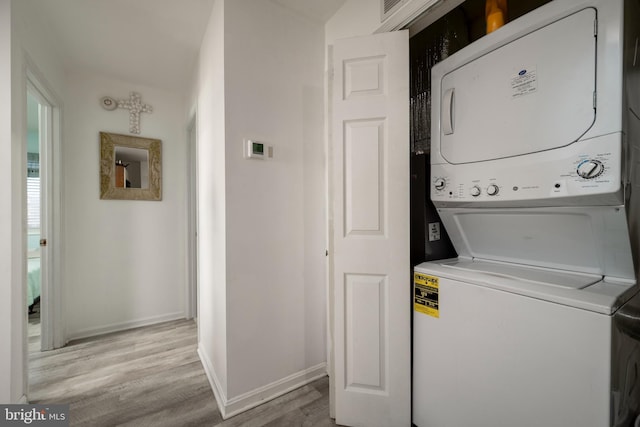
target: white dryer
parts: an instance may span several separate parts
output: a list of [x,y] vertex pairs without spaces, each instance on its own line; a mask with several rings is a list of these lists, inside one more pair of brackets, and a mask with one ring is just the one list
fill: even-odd
[[414,269],[413,421],[418,427],[493,426],[631,426],[640,415],[640,300],[637,283],[640,240],[640,54],[640,16],[637,0],[555,0],[490,34],[436,65],[432,71],[432,173],[430,194],[460,258],[421,264]]

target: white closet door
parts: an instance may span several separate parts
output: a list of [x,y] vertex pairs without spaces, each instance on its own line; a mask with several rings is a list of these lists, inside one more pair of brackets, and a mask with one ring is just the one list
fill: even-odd
[[411,425],[411,358],[410,343],[411,287],[409,245],[409,60],[408,31],[402,31],[341,40],[334,45],[333,56],[334,71],[333,92],[331,181],[333,186],[332,203],[334,225],[333,240],[334,327],[336,422],[341,425],[376,427],[402,427]]

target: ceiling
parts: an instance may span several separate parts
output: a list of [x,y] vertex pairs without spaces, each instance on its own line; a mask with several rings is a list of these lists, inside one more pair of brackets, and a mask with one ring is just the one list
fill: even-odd
[[274,2],[304,16],[309,19],[324,24],[347,0],[271,0]]
[[[68,66],[86,69],[130,82],[176,90],[185,91],[193,74],[200,46],[211,12],[213,0],[20,0],[28,4],[29,16],[37,18],[50,30],[60,47],[60,55]],[[270,0],[318,23],[323,23],[337,11],[346,0]]]
[[205,30],[212,6],[212,0],[27,0],[35,6],[31,11],[44,19],[61,47],[60,53],[67,65],[81,67],[132,82],[174,89],[183,89],[190,78],[197,57],[199,46]]

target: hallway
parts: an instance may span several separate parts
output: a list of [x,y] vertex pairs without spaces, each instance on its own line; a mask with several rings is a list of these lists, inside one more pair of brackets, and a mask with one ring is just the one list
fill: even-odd
[[[196,324],[192,321],[180,320],[71,342],[67,347],[47,352],[38,352],[36,346],[30,345],[29,365],[30,403],[69,403],[71,426],[114,426],[118,425],[145,426],[300,426],[318,427],[335,425],[328,415],[328,377],[323,378],[242,414],[223,421],[215,403],[214,397],[196,351],[197,335]],[[30,325],[29,343],[36,343],[38,338],[31,333],[34,328]]]

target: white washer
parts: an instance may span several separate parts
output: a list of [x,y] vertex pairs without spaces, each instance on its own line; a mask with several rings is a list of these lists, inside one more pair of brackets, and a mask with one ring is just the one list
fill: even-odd
[[[424,263],[414,269],[416,284],[416,307],[414,311],[413,376],[413,423],[419,427],[500,426],[594,427],[631,425],[640,411],[640,326],[640,296],[636,296],[622,309],[618,308],[636,293],[632,283],[607,283],[598,275],[562,272],[510,264],[458,259]],[[636,329],[634,337],[627,324],[629,318]]]

